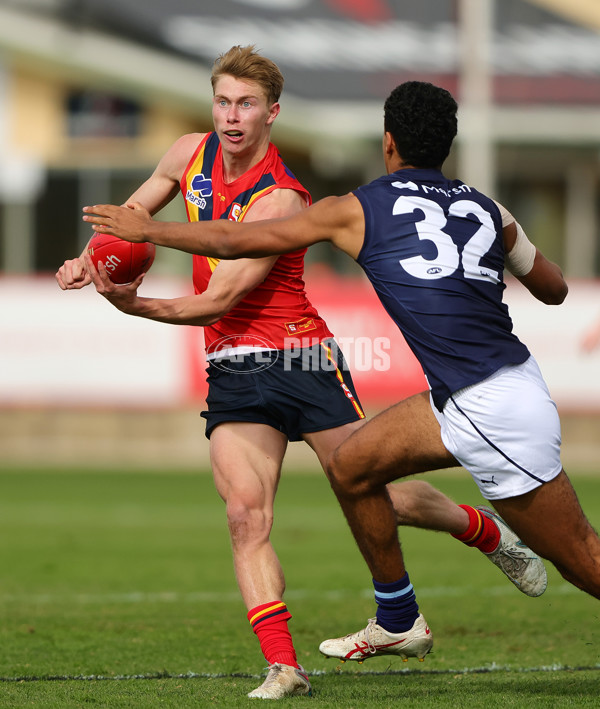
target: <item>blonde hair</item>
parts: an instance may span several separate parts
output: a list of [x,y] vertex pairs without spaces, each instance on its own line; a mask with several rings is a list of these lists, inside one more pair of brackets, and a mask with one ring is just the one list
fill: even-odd
[[226,52],[218,56],[213,66],[211,77],[211,82],[214,93],[216,82],[221,76],[226,74],[238,79],[256,82],[264,90],[269,104],[277,103],[283,88],[284,78],[276,64],[272,61],[258,54],[254,45],[244,46],[236,45]]

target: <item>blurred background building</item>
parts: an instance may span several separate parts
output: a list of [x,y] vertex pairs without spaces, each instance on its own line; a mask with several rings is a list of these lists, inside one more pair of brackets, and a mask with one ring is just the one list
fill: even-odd
[[600,67],[600,9],[596,0],[572,0],[568,3],[539,0],[423,0],[418,3],[387,0],[1,0],[0,5],[0,268],[4,273],[53,272],[61,261],[79,252],[90,234],[79,218],[81,205],[90,202],[121,201],[148,175],[166,148],[184,132],[211,129],[209,72],[215,57],[234,44],[254,44],[279,64],[287,80],[274,138],[290,166],[318,197],[342,192],[381,173],[382,102],[392,88],[403,80],[417,78],[438,83],[453,92],[461,105],[460,128],[455,153],[447,170],[509,204],[537,245],[563,266],[569,278],[599,275]]
[[[543,371],[560,371],[559,403],[570,410],[600,411],[600,389],[586,386],[600,360],[577,361],[576,346],[565,353],[556,341],[576,338],[600,311],[598,280],[600,273],[600,6],[597,0],[421,0],[417,3],[387,0],[0,0],[0,309],[0,408],[81,404],[76,393],[65,394],[70,376],[75,390],[88,374],[74,365],[75,348],[91,327],[85,315],[99,306],[86,292],[76,307],[70,295],[60,294],[49,278],[64,261],[80,253],[91,233],[80,217],[83,204],[122,201],[148,176],[169,145],[184,132],[211,130],[210,70],[216,56],[236,44],[252,44],[279,64],[286,81],[273,137],[288,165],[316,198],[342,193],[381,174],[382,102],[394,86],[407,79],[427,80],[449,89],[460,103],[459,134],[445,171],[495,196],[515,214],[530,237],[578,285],[567,321],[570,332],[556,332],[566,324],[536,311],[523,326],[530,331],[534,320],[544,329],[538,336],[543,354],[547,346],[556,356]],[[308,274],[322,274],[327,263],[329,278],[361,278],[350,259],[324,246],[309,249]],[[191,270],[187,255],[162,249],[150,275],[167,279],[160,286],[175,294]],[[149,398],[156,407],[190,401],[186,381],[163,381],[164,391]],[[27,278],[37,281],[41,302],[63,297],[58,309],[42,313]],[[160,213],[159,218],[186,219],[179,199]],[[149,403],[125,388],[120,401]],[[118,317],[104,308],[95,324]],[[187,360],[202,351],[194,340],[192,355],[187,337]],[[344,325],[350,313],[329,315]],[[72,335],[74,321],[85,331]],[[37,392],[22,393],[28,381]],[[62,349],[55,344],[62,327]],[[26,320],[35,334],[25,334]],[[73,348],[64,345],[67,331]]]

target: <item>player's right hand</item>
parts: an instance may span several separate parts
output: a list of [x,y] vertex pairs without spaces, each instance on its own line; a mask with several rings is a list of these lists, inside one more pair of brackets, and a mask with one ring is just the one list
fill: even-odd
[[58,285],[62,290],[79,289],[89,284],[93,281],[85,268],[84,261],[80,258],[76,258],[64,262],[55,275]]

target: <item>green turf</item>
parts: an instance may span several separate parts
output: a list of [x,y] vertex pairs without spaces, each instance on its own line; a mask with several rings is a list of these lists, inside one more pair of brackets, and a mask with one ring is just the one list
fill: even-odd
[[[234,578],[223,506],[208,474],[168,473],[3,471],[0,475],[0,707],[230,707],[249,704],[244,695],[258,684],[265,663],[247,623]],[[284,700],[277,706],[360,707],[388,708],[409,700],[411,706],[529,707],[598,706],[600,631],[598,602],[567,585],[552,568],[549,572],[549,589],[539,600],[522,596],[481,554],[442,534],[406,529],[401,534],[407,563],[419,602],[435,636],[435,651],[422,663],[376,658],[366,664],[341,666],[317,653],[321,639],[359,629],[374,612],[370,579],[324,477],[285,472],[278,494],[274,541],[288,578],[287,602],[294,616],[291,625],[300,661],[311,674],[315,697]],[[468,476],[452,471],[427,477],[457,501],[477,504],[482,501]],[[574,483],[591,521],[600,527],[600,481],[591,476],[574,476]]]

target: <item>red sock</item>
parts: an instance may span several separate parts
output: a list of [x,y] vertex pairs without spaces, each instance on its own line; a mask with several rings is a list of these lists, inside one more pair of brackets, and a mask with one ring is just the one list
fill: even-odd
[[283,601],[276,601],[255,607],[248,612],[248,619],[259,640],[262,652],[269,664],[278,663],[298,667],[296,655],[287,621],[292,617]]
[[491,553],[496,549],[500,540],[500,532],[494,521],[473,507],[466,505],[458,505],[462,508],[469,514],[469,525],[466,531],[462,534],[451,535],[469,546],[474,547],[485,553]]

